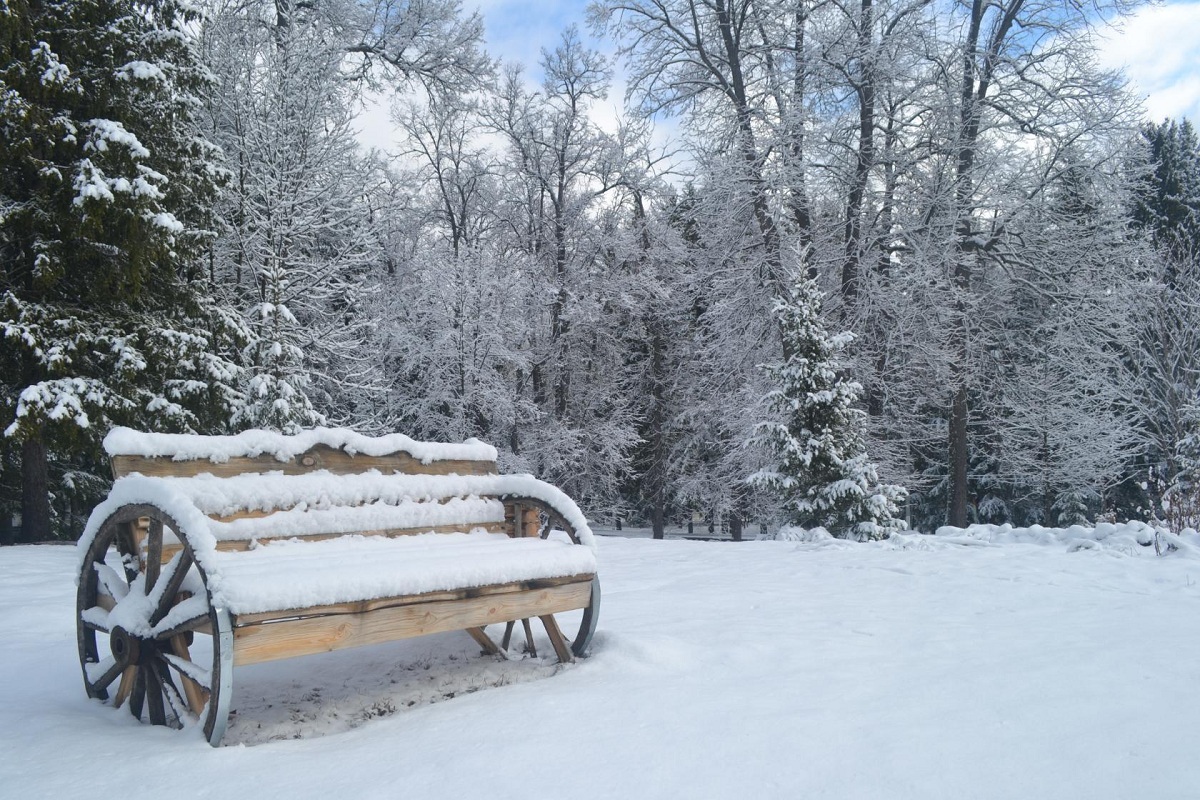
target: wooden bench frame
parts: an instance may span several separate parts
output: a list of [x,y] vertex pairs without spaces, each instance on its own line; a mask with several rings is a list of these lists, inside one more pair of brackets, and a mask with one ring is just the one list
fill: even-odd
[[[209,579],[184,525],[170,511],[147,501],[97,507],[80,544],[81,558],[77,597],[78,647],[87,695],[106,701],[115,682],[114,706],[127,705],[135,717],[180,728],[199,721],[210,744],[217,746],[225,734],[232,696],[234,667],[453,630],[466,630],[488,654],[506,655],[517,622],[521,622],[528,649],[535,653],[530,619],[539,618],[561,663],[585,654],[595,630],[600,600],[599,582],[594,572],[551,578],[534,578],[499,584],[236,615],[214,602]],[[405,451],[373,456],[355,455],[321,444],[282,461],[271,455],[235,457],[221,463],[120,454],[112,455],[113,476],[190,477],[207,472],[234,482],[241,474],[273,471],[298,475],[322,469],[343,476],[368,471],[432,475],[495,475],[495,461],[450,459],[420,461]],[[505,522],[481,526],[513,537],[546,536],[552,527],[564,530],[576,545],[583,542],[566,517],[578,514],[534,497],[504,495]],[[579,632],[568,642],[553,615],[582,608]],[[211,664],[193,662],[190,652],[197,635],[211,639]],[[431,532],[425,527],[352,532],[392,537]],[[120,554],[125,575],[104,565],[112,547]],[[483,628],[494,623],[506,623],[502,641],[498,645]],[[221,551],[245,550],[251,543],[236,540],[218,542]],[[109,656],[102,659],[97,637],[109,636]],[[215,519],[263,516],[262,512],[244,511]],[[323,533],[290,538],[316,540],[345,535]],[[144,608],[134,625],[124,608]],[[462,531],[463,525],[441,527]]]

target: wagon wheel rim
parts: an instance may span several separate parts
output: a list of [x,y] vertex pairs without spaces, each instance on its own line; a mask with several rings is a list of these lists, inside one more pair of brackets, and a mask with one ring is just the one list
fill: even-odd
[[585,657],[595,632],[598,620],[601,598],[600,582],[598,577],[593,577],[590,590],[591,594],[589,604],[583,611],[583,615],[576,636],[571,645],[571,650],[575,657],[580,658]]
[[[504,498],[513,504],[513,522],[515,535],[548,539],[552,531],[557,528],[566,534],[574,545],[583,546],[578,534],[565,517],[544,501],[529,497],[510,496]],[[557,615],[548,615],[541,618],[542,624],[561,662],[586,656],[597,626],[601,597],[599,577],[592,576],[588,606],[583,608],[579,626],[573,639],[568,644],[556,621]],[[522,619],[521,624],[526,651],[536,657],[537,652],[533,641],[534,637],[529,619]],[[517,620],[506,623],[502,640],[498,650],[507,652],[512,643]],[[525,510],[537,512],[536,530],[526,530],[524,515]]]
[[[230,614],[210,601],[207,578],[175,521],[154,506],[132,505],[119,508],[101,526],[82,562],[77,595],[77,629],[80,660],[87,696],[127,708],[137,719],[181,729],[201,722],[207,739],[216,746],[225,733],[232,690],[232,639]],[[161,564],[165,527],[175,532],[181,546],[166,563]],[[197,639],[210,656],[192,656],[193,642]],[[138,520],[149,520],[145,536],[137,537]],[[110,550],[114,545],[118,562],[115,568]],[[140,558],[139,549],[145,549],[145,559]]]

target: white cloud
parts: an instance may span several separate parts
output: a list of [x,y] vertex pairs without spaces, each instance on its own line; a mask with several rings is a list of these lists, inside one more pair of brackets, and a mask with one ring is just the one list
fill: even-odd
[[552,50],[558,43],[562,31],[573,23],[587,39],[586,14],[587,0],[480,0],[477,4],[484,20],[486,47],[490,54],[505,61],[523,65],[527,74],[536,81],[540,79],[539,63],[542,49]]
[[[585,41],[594,47],[598,44],[591,40],[586,24],[586,11],[588,0],[476,0],[465,4],[468,11],[479,10],[484,22],[484,46],[489,55],[506,63],[514,63],[523,66],[525,80],[536,87],[541,81],[540,59],[542,49],[553,50],[565,29],[572,24],[577,24]],[[393,96],[389,90],[377,93],[369,93],[355,119],[360,145],[385,152],[395,152],[398,134],[391,116]],[[601,119],[614,118],[609,127],[615,127],[615,110],[600,111]],[[612,45],[601,45],[601,49],[611,54]]]
[[1154,121],[1169,117],[1187,116],[1194,121],[1200,121],[1200,36],[1200,2],[1170,2],[1160,5],[1145,6],[1124,21],[1101,42],[1101,62],[1109,68],[1123,68],[1131,81],[1131,88],[1144,99],[1148,117]]
[[395,125],[391,117],[392,92],[375,93],[370,91],[363,99],[363,106],[356,115],[354,120],[357,130],[357,136],[360,146],[389,153],[395,147],[397,135]]

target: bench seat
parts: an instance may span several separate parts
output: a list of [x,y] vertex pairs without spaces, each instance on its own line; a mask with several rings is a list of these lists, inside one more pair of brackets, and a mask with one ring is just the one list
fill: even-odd
[[597,570],[593,551],[566,541],[535,538],[513,539],[504,534],[478,531],[469,533],[427,533],[390,538],[378,536],[347,536],[319,541],[276,541],[247,552],[217,552],[208,566],[208,577],[214,593],[234,615],[279,611],[375,599],[569,577],[589,582]]

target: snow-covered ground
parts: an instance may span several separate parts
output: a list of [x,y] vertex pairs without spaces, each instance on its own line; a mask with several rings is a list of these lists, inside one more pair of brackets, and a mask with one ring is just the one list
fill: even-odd
[[1189,548],[1160,559],[1139,542],[1105,538],[1095,547],[1076,547],[1050,536],[1035,544],[1018,535],[900,537],[889,544],[657,541],[606,536],[598,542],[604,601],[592,657],[568,668],[531,658],[505,663],[483,656],[464,633],[242,668],[235,671],[235,715],[224,748],[210,749],[199,732],[151,728],[84,696],[75,648],[73,548],[52,546],[0,548],[0,797],[431,798],[493,797],[618,798],[1196,798],[1200,792],[1200,561]]

